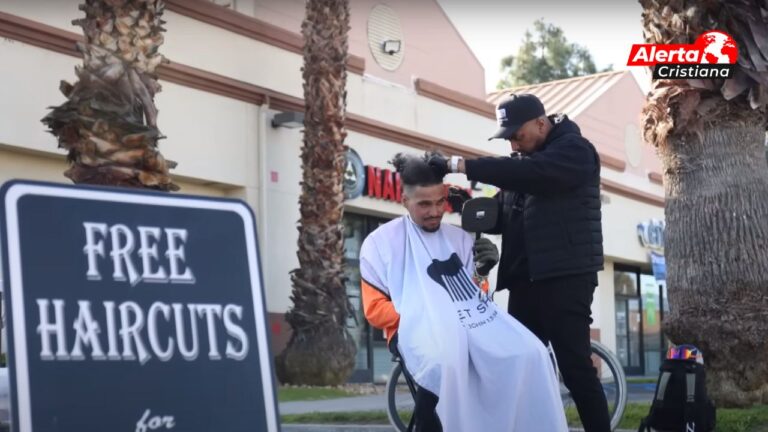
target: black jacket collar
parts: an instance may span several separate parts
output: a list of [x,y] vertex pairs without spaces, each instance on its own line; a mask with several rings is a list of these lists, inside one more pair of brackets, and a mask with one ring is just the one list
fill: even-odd
[[567,115],[563,114],[556,114],[548,116],[548,118],[553,126],[548,135],[541,149],[543,149],[551,142],[566,135],[572,134],[581,135],[579,126],[574,122],[569,119]]

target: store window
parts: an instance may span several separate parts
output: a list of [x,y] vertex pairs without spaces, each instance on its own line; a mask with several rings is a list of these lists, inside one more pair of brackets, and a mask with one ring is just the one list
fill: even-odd
[[346,323],[347,327],[357,346],[357,353],[354,372],[349,381],[354,382],[371,382],[380,375],[386,375],[391,365],[391,360],[386,347],[386,342],[382,332],[369,326],[364,315],[361,294],[361,280],[359,268],[359,255],[363,240],[368,234],[387,221],[386,219],[351,213],[345,213],[344,218],[344,247],[346,283],[346,291],[352,307],[352,312]]
[[627,374],[642,374],[643,366],[641,362],[642,331],[640,298],[639,297],[637,270],[616,268],[614,272],[614,279],[616,326],[616,352]]
[[617,295],[634,297],[638,294],[636,277],[637,271],[635,270],[630,270],[624,271],[618,270],[614,272],[614,286],[615,294]]
[[614,272],[614,283],[616,323],[616,352],[628,375],[655,375],[658,371],[667,342],[662,332],[662,320],[668,309],[666,298],[666,288],[663,282],[659,283],[650,272],[636,268],[616,264]]
[[640,274],[640,283],[642,310],[642,320],[644,351],[644,369],[647,374],[652,374],[659,370],[663,348],[663,337],[661,329],[661,319],[663,316],[661,298],[660,286],[652,275],[646,274]]

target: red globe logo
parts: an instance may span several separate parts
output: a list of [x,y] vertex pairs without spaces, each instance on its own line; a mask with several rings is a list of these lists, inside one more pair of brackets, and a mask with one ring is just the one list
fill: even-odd
[[738,57],[738,49],[734,40],[730,35],[720,31],[711,31],[701,34],[694,44],[699,47],[702,52],[701,64],[735,64]]

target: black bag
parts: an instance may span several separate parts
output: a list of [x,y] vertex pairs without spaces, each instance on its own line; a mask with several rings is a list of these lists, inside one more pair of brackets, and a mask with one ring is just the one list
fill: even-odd
[[715,406],[707,394],[706,387],[704,365],[693,360],[665,359],[660,368],[660,374],[657,384],[656,392],[648,416],[643,419],[638,432],[652,431],[661,432],[714,432],[716,416]]

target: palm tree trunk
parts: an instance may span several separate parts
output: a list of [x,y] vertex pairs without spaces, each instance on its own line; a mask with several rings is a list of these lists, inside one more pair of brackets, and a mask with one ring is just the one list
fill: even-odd
[[766,106],[768,99],[768,9],[764,1],[664,0],[639,0],[643,8],[642,18],[646,42],[653,44],[691,44],[705,32],[718,29],[732,36],[739,51],[732,79],[654,80],[643,114],[643,130],[646,141],[657,147],[665,172],[666,212],[665,252],[668,266],[667,279],[671,313],[664,323],[664,331],[674,343],[691,343],[702,349],[708,369],[708,387],[717,407],[738,406],[768,402],[768,315],[768,169],[765,163]]
[[670,264],[667,275],[671,313],[664,326],[671,340],[677,343],[692,343],[703,350],[709,371],[708,381],[709,389],[719,406],[741,406],[768,401],[768,311],[768,168],[765,163],[764,151],[765,129],[761,113],[755,112],[746,118],[742,111],[737,115],[724,114],[715,125],[703,129],[699,137],[673,138],[659,151],[665,171],[666,217],[665,253]]
[[349,8],[347,0],[308,0],[302,31],[305,40],[303,77],[306,106],[304,140],[301,155],[303,171],[298,248],[299,268],[292,272],[293,291],[292,295],[293,307],[285,316],[293,331],[289,344],[276,360],[278,377],[283,383],[322,385],[337,385],[345,382],[353,370],[356,350],[355,344],[345,327],[350,305],[346,295],[343,267],[343,174],[345,166],[344,123],[347,45],[347,36],[349,28]]
[[86,43],[78,43],[78,50],[84,55],[84,65],[75,69],[79,80],[74,86],[62,80],[60,88],[68,101],[54,109],[42,120],[59,140],[59,147],[67,149],[70,168],[64,173],[72,182],[169,190],[179,189],[169,178],[168,169],[175,167],[175,163],[164,159],[156,147],[161,135],[157,127],[157,109],[154,103],[154,94],[160,90],[155,69],[164,59],[158,50],[163,41],[162,15],[164,8],[163,0],[88,0],[79,7],[87,16],[72,22],[83,27]]

